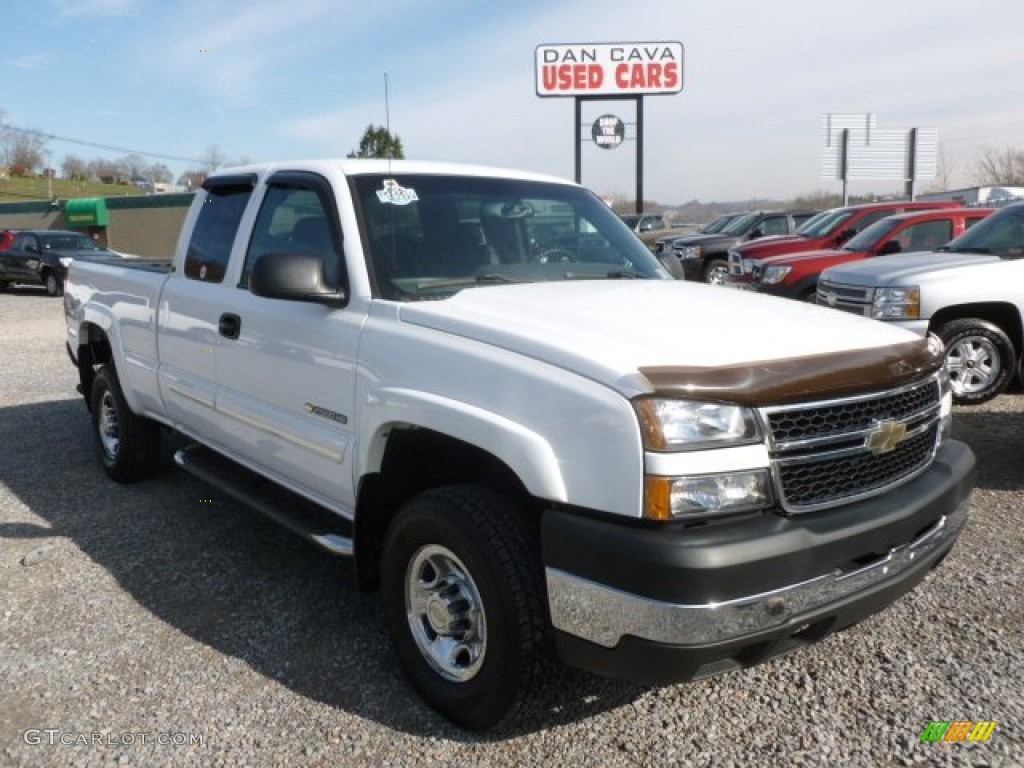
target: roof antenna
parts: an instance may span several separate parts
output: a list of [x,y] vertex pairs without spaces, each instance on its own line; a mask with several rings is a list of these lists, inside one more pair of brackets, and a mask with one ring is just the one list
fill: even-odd
[[393,142],[391,141],[390,122],[390,114],[388,73],[384,72],[384,79],[385,113],[386,131],[388,138],[388,151],[387,156],[389,161],[388,166],[388,172],[391,173],[391,161],[393,158]]

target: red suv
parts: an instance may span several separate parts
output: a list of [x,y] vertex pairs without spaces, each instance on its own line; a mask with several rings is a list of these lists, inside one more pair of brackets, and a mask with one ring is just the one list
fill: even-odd
[[848,241],[841,249],[831,249],[785,254],[753,260],[749,290],[751,290],[815,303],[817,282],[822,271],[829,267],[865,258],[917,251],[932,251],[944,245],[992,212],[991,208],[964,209],[960,208],[897,214],[879,220]]
[[754,260],[780,255],[814,250],[839,248],[842,244],[878,220],[895,214],[914,211],[956,208],[963,204],[953,201],[927,201],[923,202],[894,201],[890,202],[863,204],[833,209],[821,215],[793,235],[759,242],[754,241],[735,246],[728,253],[728,276],[726,283],[732,287],[745,287],[750,281],[751,266]]

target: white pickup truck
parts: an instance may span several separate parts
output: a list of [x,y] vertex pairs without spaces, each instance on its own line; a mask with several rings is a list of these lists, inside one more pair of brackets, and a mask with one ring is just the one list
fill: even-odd
[[[251,166],[216,173],[195,198],[169,270],[74,262],[66,287],[68,350],[78,371],[103,467],[117,482],[137,481],[158,471],[161,430],[172,429],[195,441],[175,456],[181,466],[340,555],[353,555],[361,587],[378,588],[400,661],[415,687],[438,711],[465,727],[488,728],[540,696],[559,660],[601,673],[655,683],[687,680],[754,664],[813,642],[884,608],[912,587],[947,554],[965,524],[975,460],[968,446],[949,438],[951,399],[939,345],[902,330],[822,308],[673,280],[627,227],[592,193],[559,179],[492,169],[401,162],[340,160]],[[716,344],[691,330],[714,317]]]
[[997,211],[939,249],[841,265],[823,270],[818,283],[816,303],[878,319],[922,335],[933,333],[944,342],[955,403],[966,405],[983,403],[999,395],[1012,380],[1024,358],[1024,204],[1014,204]]

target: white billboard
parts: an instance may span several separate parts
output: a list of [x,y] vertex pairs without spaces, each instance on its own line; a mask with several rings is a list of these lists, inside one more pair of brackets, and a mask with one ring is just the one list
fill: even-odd
[[544,97],[674,94],[681,92],[683,85],[683,46],[681,42],[635,42],[630,43],[572,44],[548,44],[537,46],[535,53],[535,78],[537,95]]
[[[848,138],[845,148],[845,176],[847,180],[918,180],[934,178],[936,173],[938,134],[937,129],[930,127],[912,129],[879,129],[874,114],[827,114],[822,117],[821,146],[821,179],[843,180],[844,151],[841,134],[846,130]],[[913,168],[909,167],[913,158]]]

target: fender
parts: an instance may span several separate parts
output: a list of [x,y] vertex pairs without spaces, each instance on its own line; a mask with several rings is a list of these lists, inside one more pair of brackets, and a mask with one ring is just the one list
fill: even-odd
[[562,502],[568,501],[568,494],[555,452],[544,438],[519,424],[502,416],[471,405],[434,394],[401,388],[379,388],[368,394],[358,433],[373,436],[360,445],[354,469],[357,477],[380,470],[389,430],[394,427],[421,427],[451,436],[496,456],[514,471],[528,491],[535,496]]

